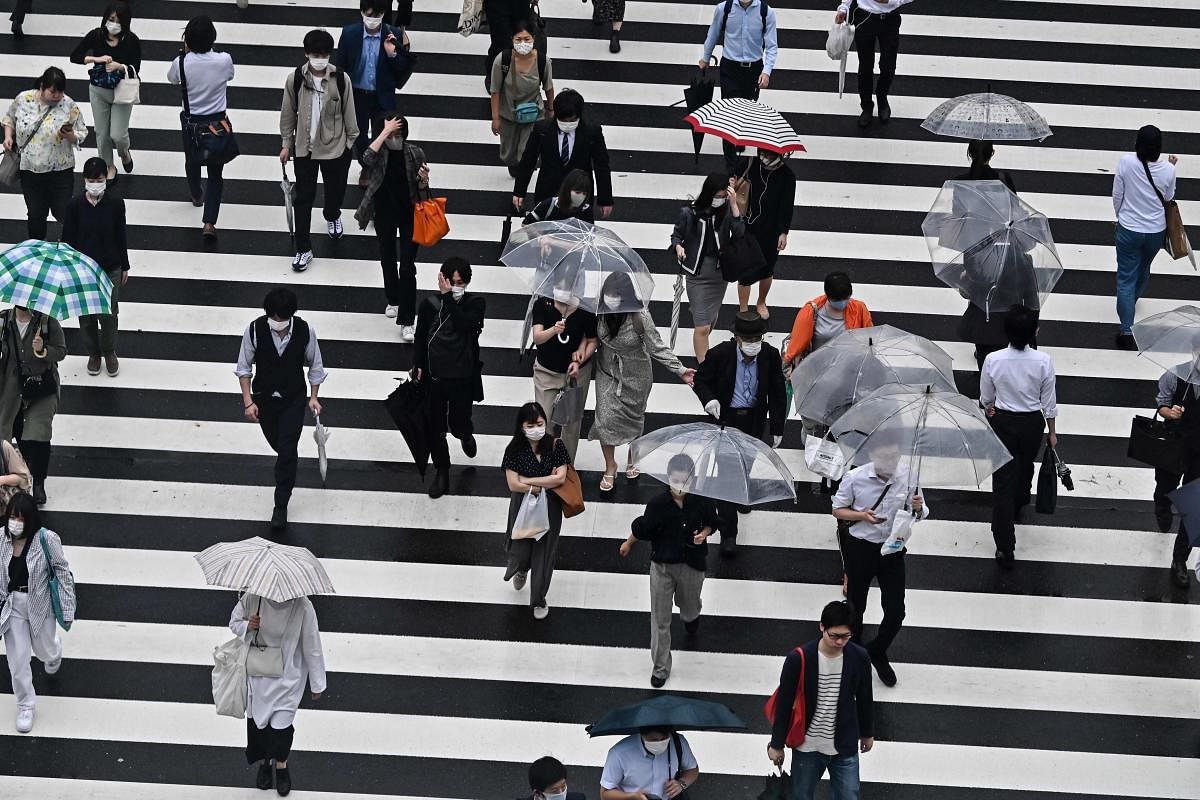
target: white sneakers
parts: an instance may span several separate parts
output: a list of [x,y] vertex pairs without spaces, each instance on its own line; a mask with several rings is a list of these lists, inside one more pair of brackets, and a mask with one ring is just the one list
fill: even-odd
[[400,325],[400,340],[405,343],[412,343],[415,339],[415,325]]
[[47,675],[55,675],[60,669],[62,662],[62,658],[61,655],[58,659],[44,664],[44,670]]
[[535,606],[532,613],[535,620],[543,620],[547,618],[549,613],[548,603],[540,606]]
[[303,272],[307,270],[314,256],[312,250],[302,252],[298,252],[295,257],[292,263],[292,269],[296,272]]
[[384,314],[386,318],[392,319],[396,318],[398,314],[398,306],[394,305],[386,305]]
[[18,733],[27,733],[31,731],[33,727],[34,717],[34,709],[18,709],[15,726]]
[[327,221],[327,231],[330,239],[335,240],[340,239],[343,235],[344,232],[342,223],[340,217],[338,219],[331,221]]

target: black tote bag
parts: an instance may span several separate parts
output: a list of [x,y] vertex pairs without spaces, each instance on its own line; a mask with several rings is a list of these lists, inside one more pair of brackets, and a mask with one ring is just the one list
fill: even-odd
[[1165,420],[1158,420],[1157,411],[1153,417],[1135,416],[1132,421],[1127,453],[1128,457],[1156,468],[1177,474],[1185,474],[1188,460],[1185,432],[1177,426],[1168,424]]
[[1035,510],[1039,513],[1053,514],[1056,509],[1058,490],[1058,482],[1056,458],[1053,448],[1047,443],[1044,448],[1042,463],[1038,472]]

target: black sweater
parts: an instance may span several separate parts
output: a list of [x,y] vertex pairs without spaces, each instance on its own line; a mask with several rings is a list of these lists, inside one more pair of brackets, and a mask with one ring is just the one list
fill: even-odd
[[670,493],[666,492],[655,497],[648,503],[643,514],[632,522],[632,534],[637,539],[650,541],[652,548],[651,561],[664,564],[675,563],[685,563],[695,569],[702,571],[706,570],[707,544],[695,545],[693,539],[695,532],[704,528],[716,529],[719,525],[714,502],[710,499],[689,493],[684,496],[682,508],[676,503]]
[[80,42],[71,54],[70,59],[72,63],[83,64],[86,56],[99,57],[109,55],[116,62],[130,66],[140,75],[142,64],[142,55],[140,41],[135,34],[126,32],[120,37],[116,46],[109,45],[106,30],[98,28],[89,32]]
[[750,229],[759,239],[773,239],[790,230],[795,202],[797,179],[786,163],[775,170],[764,170],[758,157],[754,157],[751,161],[747,178],[750,183],[749,210],[743,210]]
[[128,271],[129,267],[126,230],[126,209],[122,198],[112,195],[110,190],[94,207],[85,195],[77,195],[69,201],[63,223],[62,241],[96,261],[105,272],[117,270]]

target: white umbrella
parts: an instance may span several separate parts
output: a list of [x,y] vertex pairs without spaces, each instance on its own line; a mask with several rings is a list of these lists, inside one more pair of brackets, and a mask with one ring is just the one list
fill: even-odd
[[328,464],[326,450],[326,443],[330,437],[330,431],[320,421],[319,415],[317,417],[313,437],[318,449],[318,453],[319,469],[322,480],[322,484],[324,488],[327,473],[327,468]]
[[278,602],[316,594],[331,593],[335,591],[328,575],[314,554],[308,548],[278,544],[260,537],[254,537],[243,541],[216,543],[195,556],[209,585],[220,586],[246,592]]

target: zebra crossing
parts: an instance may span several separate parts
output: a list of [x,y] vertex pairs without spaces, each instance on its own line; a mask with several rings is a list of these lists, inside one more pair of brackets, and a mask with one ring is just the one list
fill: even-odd
[[[321,339],[329,380],[322,386],[323,420],[332,430],[328,487],[321,488],[308,431],[286,539],[321,556],[340,594],[315,599],[330,669],[329,691],[299,714],[292,767],[299,797],[470,800],[521,795],[527,763],[549,752],[570,766],[572,788],[595,798],[608,739],[589,740],[582,727],[608,708],[649,697],[647,555],[616,555],[629,523],[660,485],[619,479],[611,497],[599,495],[599,448],[582,443],[578,460],[589,509],[565,524],[548,620],[530,620],[525,598],[500,581],[507,492],[498,465],[516,407],[531,397],[530,362],[516,353],[526,302],[520,272],[498,265],[499,237],[512,182],[498,159],[479,82],[486,37],[457,35],[455,2],[418,0],[410,35],[421,62],[399,101],[450,211],[451,235],[419,256],[419,287],[433,287],[436,265],[453,253],[476,265],[472,290],[486,294],[484,402],[475,408],[480,452],[469,460],[453,445],[450,496],[431,501],[381,403],[411,358],[384,306],[374,240],[344,213],[347,235],[337,243],[315,236],[316,258],[307,274],[293,274],[278,187],[278,97],[308,29],[355,20],[355,0],[255,0],[242,12],[231,2],[163,0],[139,6],[132,28],[143,40],[142,100],[132,121],[137,172],[117,184],[129,210],[132,277],[122,296],[121,377],[87,376],[73,321],[48,489],[50,525],[61,534],[79,586],[80,620],[64,638],[66,662],[54,680],[34,671],[40,698],[34,734],[20,737],[7,724],[12,695],[0,695],[0,792],[12,797],[210,800],[258,796],[242,754],[243,725],[212,713],[209,679],[212,647],[223,640],[233,593],[206,587],[190,555],[216,542],[264,534],[271,506],[271,454],[255,426],[243,421],[232,369],[239,335],[270,285],[291,284]],[[1019,528],[1019,569],[1001,574],[993,563],[987,489],[929,490],[934,517],[922,523],[908,562],[908,615],[893,652],[901,683],[876,689],[877,747],[862,759],[864,797],[898,800],[1065,800],[1069,798],[1200,798],[1200,594],[1168,587],[1169,536],[1156,532],[1150,500],[1153,472],[1124,457],[1129,418],[1152,403],[1157,367],[1114,347],[1111,171],[1141,124],[1158,124],[1179,160],[1178,198],[1184,220],[1200,220],[1200,0],[995,0],[920,0],[907,7],[891,124],[859,135],[854,96],[836,99],[836,65],[822,53],[832,2],[787,0],[779,5],[780,65],[762,99],[787,114],[808,149],[790,162],[800,181],[792,233],[776,274],[768,339],[777,346],[827,271],[847,269],[876,319],[934,339],[952,355],[960,382],[969,385],[975,361],[953,332],[963,301],[933,277],[918,226],[940,183],[965,168],[965,144],[929,138],[918,122],[944,98],[991,85],[1033,103],[1056,131],[1045,144],[998,144],[994,165],[1011,173],[1023,197],[1050,217],[1066,272],[1043,312],[1039,341],[1058,367],[1060,453],[1072,465],[1077,487],[1050,517],[1034,514]],[[763,707],[787,650],[812,636],[819,607],[839,595],[840,568],[827,501],[802,483],[797,504],[773,504],[742,519],[738,560],[710,562],[703,635],[678,653],[667,689],[729,704],[751,727],[747,733],[689,735],[702,769],[696,798],[754,798],[768,770]],[[620,59],[609,55],[584,3],[545,0],[556,85],[581,90],[611,149],[617,207],[610,226],[639,250],[656,275],[652,316],[665,329],[674,274],[665,247],[677,206],[720,162],[720,145],[708,136],[698,166],[676,108],[712,13],[708,2],[629,0]],[[218,249],[205,250],[180,171],[177,89],[164,80],[186,18],[209,13],[237,67],[228,102],[243,154],[228,166]],[[99,15],[91,0],[61,0],[25,21],[26,42],[0,41],[0,97],[10,98],[49,63],[66,69],[71,97],[86,99],[86,73],[65,57]],[[1140,316],[1200,300],[1200,280],[1181,262],[1158,259]],[[646,428],[696,419],[702,412],[689,389],[657,367]],[[0,242],[24,239],[23,200],[0,193]],[[810,481],[791,422],[780,454],[802,481]],[[686,305],[676,353],[692,357]],[[733,319],[730,291],[720,325]]]

